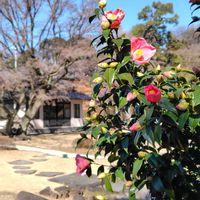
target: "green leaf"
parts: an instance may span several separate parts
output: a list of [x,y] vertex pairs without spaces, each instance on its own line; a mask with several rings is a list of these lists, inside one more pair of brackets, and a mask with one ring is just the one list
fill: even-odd
[[135,193],[131,193],[131,191],[129,191],[129,200],[136,200],[136,194]]
[[119,100],[119,109],[123,108],[127,103],[127,101],[125,97],[120,97]]
[[105,31],[104,29],[102,34],[106,41],[107,41],[110,35],[110,29],[106,29]]
[[196,130],[195,130],[197,126],[200,126],[200,116],[196,116],[198,117],[189,117],[189,127],[191,131],[192,132],[196,132]]
[[95,85],[93,89],[93,94],[95,98],[99,93],[101,89],[102,84],[101,83],[96,85]]
[[86,174],[89,178],[92,174],[92,170],[90,166],[86,171]]
[[95,14],[99,19],[100,14],[100,10],[101,9],[97,8],[95,10]]
[[112,186],[111,183],[110,176],[106,176],[103,180],[104,180],[105,187],[108,192],[113,192]]
[[121,167],[119,167],[115,172],[116,177],[120,178],[123,182],[124,179],[124,175],[123,171]]
[[147,123],[151,118],[154,110],[154,106],[149,106],[151,107],[146,107],[144,111],[146,118]]
[[108,157],[108,161],[111,163],[117,160],[118,159],[120,158],[114,154],[112,154]]
[[97,137],[102,131],[101,132],[103,126],[104,128],[104,125],[102,124],[101,125],[93,127],[91,129],[92,136],[96,139],[97,139]]
[[124,149],[126,153],[128,153],[129,139],[127,136],[125,139],[124,137],[124,141],[123,139],[121,143],[122,149]]
[[134,162],[133,166],[133,170],[132,171],[133,177],[136,177],[138,172],[140,169],[143,163],[143,160],[139,159],[136,159]]
[[160,125],[157,125],[154,130],[154,137],[156,142],[158,142],[158,144],[161,144],[162,134],[162,129]]
[[170,102],[168,98],[162,98],[160,102],[158,104],[160,107],[169,111],[173,112],[177,114],[177,111],[173,104]]
[[111,87],[113,82],[115,78],[115,69],[110,68],[106,69],[106,70],[104,74],[104,76],[109,86],[110,87]]
[[175,113],[170,111],[167,111],[163,114],[169,117],[176,125],[177,123],[178,118],[177,115]]
[[154,177],[151,183],[153,188],[155,188],[153,189],[159,192],[163,191],[164,190],[164,186],[161,180],[157,175],[156,177]]
[[132,75],[129,73],[121,73],[123,74],[119,74],[118,77],[120,80],[124,80],[128,81],[131,86],[134,82]]
[[130,62],[131,61],[131,57],[129,56],[125,56],[121,63],[118,65],[118,69],[119,69],[123,66]]
[[104,172],[104,165],[102,165],[98,168],[97,172],[97,176],[98,175]]
[[93,23],[92,22],[96,17],[96,15],[92,15],[94,16],[90,16],[89,19],[89,23]]
[[143,188],[146,182],[146,180],[140,180],[136,181],[134,185],[130,188],[129,194],[129,198],[130,200],[130,195],[132,199],[135,200],[136,199],[135,196],[136,192],[137,192]]
[[185,124],[187,121],[189,117],[189,112],[187,109],[187,111],[183,113],[179,116],[178,125],[179,123],[179,128],[182,129],[184,128]]
[[192,106],[194,107],[200,104],[200,86],[196,86],[195,89],[195,90],[192,95]]
[[115,43],[116,44],[119,50],[120,50],[121,47],[123,43],[123,39],[119,38],[118,39],[114,39],[112,40],[114,44]]

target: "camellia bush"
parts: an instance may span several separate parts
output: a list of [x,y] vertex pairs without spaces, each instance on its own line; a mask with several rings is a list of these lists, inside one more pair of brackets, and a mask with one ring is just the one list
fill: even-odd
[[[82,134],[82,139],[91,138],[95,138],[95,146],[97,150],[95,156],[104,155],[108,160],[110,164],[109,170],[107,172],[104,166],[99,166],[98,173],[99,177],[103,179],[107,190],[112,192],[112,182],[119,180],[124,181],[124,185],[129,191],[129,199],[136,199],[135,194],[145,186],[149,189],[152,199],[200,199],[200,78],[200,71],[184,69],[181,65],[163,68],[156,64],[152,60],[156,50],[152,44],[148,44],[144,38],[139,38],[133,37],[130,39],[123,35],[118,34],[119,27],[125,16],[125,12],[119,9],[112,11],[105,11],[106,1],[101,0],[94,16],[90,17],[90,23],[95,19],[99,20],[102,28],[102,34],[93,40],[93,44],[97,50],[97,56],[101,58],[98,65],[99,69],[92,79],[93,89],[93,94],[89,109],[86,116],[87,123],[84,129],[86,134]],[[77,155],[76,159],[77,169],[77,173],[80,174],[86,171],[87,175],[91,175],[91,165],[95,163],[91,159]]]
[[[200,8],[200,0],[190,0],[189,3],[191,4],[192,14],[192,21],[189,23],[192,24],[198,22],[200,22],[200,16],[197,15],[198,12],[197,12]],[[200,26],[196,29],[195,33],[200,33]]]

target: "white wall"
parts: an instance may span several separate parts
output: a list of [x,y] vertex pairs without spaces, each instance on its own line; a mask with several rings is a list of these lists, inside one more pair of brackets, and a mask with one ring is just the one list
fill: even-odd
[[[71,117],[70,124],[71,122],[71,127],[79,127],[83,126],[83,101],[81,100],[72,100],[71,103]],[[74,104],[80,104],[80,117],[82,118],[75,118],[74,115]]]
[[[79,127],[83,126],[83,100],[71,100],[71,113],[70,126],[73,127]],[[37,129],[43,129],[44,127],[43,114],[43,107],[41,107],[39,113],[39,119],[35,119],[31,121],[31,124]],[[80,118],[75,118],[74,115],[74,104],[80,104]],[[5,127],[7,120],[0,120],[0,129],[6,128]],[[24,108],[23,106],[22,109],[18,112],[18,116],[21,118],[25,115]]]

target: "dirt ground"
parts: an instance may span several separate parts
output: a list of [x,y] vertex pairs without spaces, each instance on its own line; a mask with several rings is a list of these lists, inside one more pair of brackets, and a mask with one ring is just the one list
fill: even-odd
[[76,133],[66,133],[46,134],[36,135],[32,135],[30,140],[22,140],[18,138],[17,137],[12,139],[13,143],[17,145],[24,145],[26,146],[37,147],[46,149],[50,149],[62,151],[70,153],[87,153],[89,149],[89,153],[92,154],[94,153],[94,150],[91,149],[90,146],[92,143],[91,141],[86,141],[81,143],[79,148],[78,146],[77,148],[77,141],[81,138],[79,133],[75,132]]

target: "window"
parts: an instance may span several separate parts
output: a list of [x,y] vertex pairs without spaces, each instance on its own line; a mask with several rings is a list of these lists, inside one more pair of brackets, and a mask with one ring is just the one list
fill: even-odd
[[54,103],[53,101],[51,105],[45,105],[44,108],[44,120],[57,120],[70,119],[71,115],[70,103],[63,102],[59,102],[55,101]]
[[74,118],[80,118],[80,104],[74,104]]

